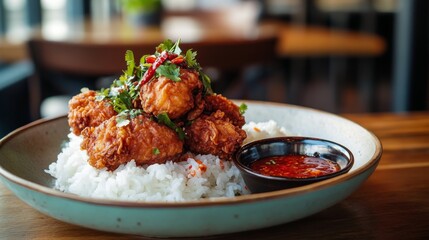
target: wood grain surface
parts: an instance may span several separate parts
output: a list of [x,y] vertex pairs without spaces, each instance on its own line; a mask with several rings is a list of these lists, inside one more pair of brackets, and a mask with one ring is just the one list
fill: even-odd
[[[345,117],[357,122],[377,135],[381,140],[384,150],[382,158],[376,171],[361,187],[348,198],[332,207],[304,219],[290,223],[265,229],[227,235],[206,237],[201,239],[348,239],[427,239],[429,233],[429,112],[394,114],[390,113],[376,114],[345,115]],[[147,239],[143,237],[114,234],[87,229],[58,221],[40,213],[25,204],[13,195],[4,185],[0,184],[0,239]]]

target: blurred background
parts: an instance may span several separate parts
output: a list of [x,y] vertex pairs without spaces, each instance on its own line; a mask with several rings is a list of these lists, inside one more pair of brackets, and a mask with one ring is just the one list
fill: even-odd
[[25,124],[40,118],[58,115],[67,111],[67,99],[80,91],[82,87],[96,88],[107,86],[121,71],[109,65],[117,64],[119,69],[125,69],[123,58],[126,49],[134,48],[136,57],[153,52],[158,43],[167,38],[174,40],[180,38],[185,46],[196,46],[202,66],[212,78],[214,89],[231,98],[269,101],[301,105],[335,113],[399,112],[428,110],[428,60],[429,56],[428,39],[429,7],[426,0],[268,0],[264,1],[238,0],[0,0],[0,137]]

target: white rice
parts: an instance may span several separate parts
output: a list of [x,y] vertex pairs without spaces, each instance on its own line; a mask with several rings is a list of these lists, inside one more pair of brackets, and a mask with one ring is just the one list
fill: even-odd
[[[86,152],[80,149],[82,138],[70,133],[68,143],[58,156],[57,161],[51,164],[46,172],[55,178],[55,188],[62,191],[87,197],[107,199],[138,201],[152,201],[175,202],[194,200],[205,198],[230,197],[239,195],[250,194],[241,176],[239,171],[231,161],[222,161],[217,156],[209,155],[198,155],[194,158],[189,158],[182,162],[168,162],[164,164],[155,164],[145,167],[136,166],[135,162],[131,161],[112,172],[102,169],[95,169],[87,163],[88,156]],[[268,122],[258,123],[251,122],[242,127],[249,134],[245,143],[263,138],[288,135],[286,130],[277,126],[273,120]],[[200,167],[199,161],[206,166]]]
[[266,122],[258,122],[260,123],[250,122],[248,123],[243,126],[243,130],[245,130],[247,134],[247,138],[245,140],[243,144],[244,144],[257,140],[265,138],[278,137],[289,135],[292,135],[292,133],[288,132],[284,127],[280,127],[275,121],[271,120],[270,120]]

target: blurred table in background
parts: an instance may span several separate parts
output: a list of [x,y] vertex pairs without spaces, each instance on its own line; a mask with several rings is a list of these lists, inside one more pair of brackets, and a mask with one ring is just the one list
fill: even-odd
[[[305,26],[277,23],[277,27],[279,28],[279,39],[278,52],[279,56],[287,57],[296,56],[320,56],[341,55],[364,56],[377,56],[385,52],[386,46],[385,41],[380,37],[376,35],[359,32],[355,32],[338,30],[333,30],[325,27],[313,26]],[[274,23],[266,23],[269,24],[276,24]]]
[[[145,27],[137,28],[117,19],[104,24],[100,24],[88,22],[81,24],[77,23],[72,25],[64,26],[60,29],[41,29],[34,31],[34,36],[48,40],[63,41],[108,43],[129,42],[137,41],[157,44],[167,38],[175,39],[180,38],[185,42],[210,41],[218,41],[224,39],[250,39],[269,34],[277,34],[279,38],[277,49],[278,57],[306,56],[339,55],[376,56],[381,54],[386,50],[385,41],[378,35],[356,32],[333,30],[325,27],[296,25],[275,21],[267,21],[256,25],[223,27],[216,22],[202,22],[192,18],[182,16],[165,18],[160,27]],[[27,57],[25,39],[18,41],[12,41],[5,37],[0,37],[0,61],[13,62]]]

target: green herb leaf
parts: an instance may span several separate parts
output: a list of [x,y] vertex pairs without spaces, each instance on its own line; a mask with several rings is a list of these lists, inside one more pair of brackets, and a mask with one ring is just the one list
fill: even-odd
[[184,129],[179,128],[174,122],[172,122],[167,113],[162,113],[157,116],[158,122],[159,122],[174,130],[178,135],[180,140],[184,140],[185,138],[185,134],[183,130]]
[[187,63],[190,68],[194,68],[198,70],[199,70],[200,67],[196,60],[196,58],[197,52],[192,51],[192,49],[188,49],[185,56],[185,59]]
[[174,44],[172,40],[168,39],[166,40],[156,47],[156,51],[157,53],[161,53],[161,52],[165,51],[173,53],[180,55],[182,51],[179,46],[180,44],[180,39],[178,39]]
[[160,53],[164,51],[168,51],[173,48],[174,43],[169,39],[167,39],[156,47],[156,52]]
[[118,113],[120,113],[123,111],[128,110],[132,108],[132,99],[128,91],[119,91],[116,96],[111,96],[110,100],[111,99],[114,110]]
[[200,78],[203,84],[204,88],[204,94],[207,95],[212,95],[214,93],[211,87],[211,81],[210,77],[203,72],[201,71],[199,71]]
[[140,65],[142,65],[146,63],[146,58],[148,55],[147,54],[143,56],[140,58]]
[[208,95],[212,95],[214,93],[211,87],[211,80],[209,76],[203,72],[201,67],[197,61],[196,58],[197,54],[196,50],[195,52],[190,49],[186,51],[185,59],[189,67],[194,69],[197,70],[200,76],[200,80],[202,81],[204,88],[204,94]]
[[248,107],[245,103],[242,103],[239,107],[239,111],[242,116],[246,111],[247,111]]
[[95,96],[95,101],[102,101],[108,97],[109,97],[110,88],[104,88],[100,89]]
[[165,64],[160,66],[156,69],[156,73],[160,75],[164,76],[173,81],[176,82],[180,81],[180,69],[177,65],[173,64],[169,64],[167,63]]
[[140,79],[142,78],[144,74],[152,64],[150,63],[146,63],[146,58],[150,55],[146,54],[140,58],[140,63],[139,67],[136,68],[136,70],[135,74],[136,78]]
[[126,72],[127,76],[133,76],[135,65],[134,59],[134,55],[132,51],[131,50],[127,50],[125,54],[125,59],[127,66],[127,70]]
[[152,151],[154,155],[159,155],[160,154],[160,150],[158,148],[154,148],[153,151]]

